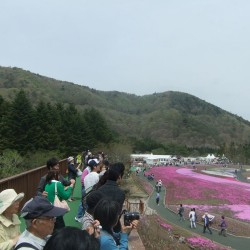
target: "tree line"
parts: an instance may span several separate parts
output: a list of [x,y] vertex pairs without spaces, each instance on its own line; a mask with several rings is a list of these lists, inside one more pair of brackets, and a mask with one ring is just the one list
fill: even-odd
[[[37,105],[33,105],[32,101],[24,91],[19,90],[12,101],[7,101],[0,95],[0,178],[20,172],[21,169],[26,170],[33,167],[44,165],[48,156],[56,156],[62,158],[71,155],[75,155],[83,150],[97,148],[97,145],[102,145],[102,150],[108,149],[111,145],[115,143],[116,152],[118,147],[125,148],[131,148],[131,150],[124,150],[128,153],[144,153],[165,154],[188,156],[202,156],[211,153],[218,155],[225,155],[236,163],[248,164],[250,159],[250,143],[246,144],[238,144],[232,143],[228,145],[224,143],[219,148],[191,148],[185,145],[172,143],[166,144],[159,143],[151,138],[134,138],[129,135],[125,138],[121,139],[119,135],[114,133],[105,119],[102,113],[95,109],[91,108],[80,111],[72,104],[66,104],[60,103],[52,104],[49,102],[40,101]],[[110,154],[114,151],[113,148]]]
[[113,141],[113,134],[102,114],[97,110],[93,108],[87,109],[82,112],[78,111],[73,104],[65,105],[61,103],[53,104],[41,101],[34,107],[24,90],[20,90],[11,102],[5,101],[0,95],[0,153],[7,149],[15,150],[23,156],[31,152],[46,150],[47,151],[51,151],[55,150],[66,155],[73,154],[81,152],[85,149],[94,147],[98,142],[107,143]]

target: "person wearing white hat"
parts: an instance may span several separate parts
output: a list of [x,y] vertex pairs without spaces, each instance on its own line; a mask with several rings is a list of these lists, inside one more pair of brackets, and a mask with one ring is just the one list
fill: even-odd
[[23,198],[24,197],[24,193],[19,193],[18,195],[14,189],[5,189],[7,190],[3,190],[0,194],[0,249],[3,250],[8,250],[13,249],[17,241],[20,234],[20,225],[21,223],[17,215],[19,208],[20,202]]

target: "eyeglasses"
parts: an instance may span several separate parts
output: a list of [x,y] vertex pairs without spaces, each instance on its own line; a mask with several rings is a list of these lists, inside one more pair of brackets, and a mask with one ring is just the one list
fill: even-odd
[[56,221],[56,217],[38,217],[40,218],[36,218],[38,219],[51,221],[55,222]]

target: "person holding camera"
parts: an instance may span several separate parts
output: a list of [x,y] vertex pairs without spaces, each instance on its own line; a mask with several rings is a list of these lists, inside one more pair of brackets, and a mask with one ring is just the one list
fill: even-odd
[[[106,180],[105,184],[98,188],[98,190],[102,192],[105,196],[106,197],[118,202],[120,209],[119,213],[121,214],[124,201],[125,201],[125,192],[119,186],[120,183],[124,174],[125,167],[123,163],[118,162],[111,165],[107,171],[105,172],[105,176]],[[119,219],[116,226],[115,224],[114,231],[117,232],[121,232],[121,227]]]
[[[113,227],[117,224],[120,216],[120,206],[118,202],[108,199],[101,199],[97,204],[94,211],[94,219],[99,221],[101,226],[100,235],[99,240],[100,238],[100,246],[101,244],[100,250],[128,250],[128,236],[132,229],[134,229],[137,227],[139,220],[131,220],[128,226],[122,225],[120,234],[113,231]],[[117,239],[120,239],[118,244]]]

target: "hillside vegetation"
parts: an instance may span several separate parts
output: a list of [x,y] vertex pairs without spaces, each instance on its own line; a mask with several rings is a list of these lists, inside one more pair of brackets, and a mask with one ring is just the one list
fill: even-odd
[[12,101],[20,89],[23,89],[35,107],[41,101],[53,104],[59,103],[66,104],[74,104],[79,111],[91,108],[98,110],[106,120],[113,131],[122,138],[151,139],[159,143],[164,144],[175,143],[198,148],[205,147],[210,148],[229,147],[232,143],[235,145],[241,145],[249,143],[250,139],[250,123],[243,119],[196,97],[185,93],[170,91],[141,96],[113,91],[105,92],[63,81],[60,81],[29,72],[18,68],[14,68],[0,67],[0,95],[7,101]]

